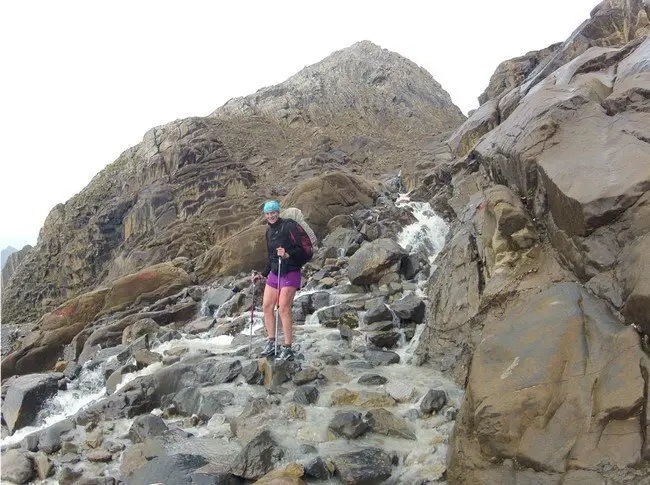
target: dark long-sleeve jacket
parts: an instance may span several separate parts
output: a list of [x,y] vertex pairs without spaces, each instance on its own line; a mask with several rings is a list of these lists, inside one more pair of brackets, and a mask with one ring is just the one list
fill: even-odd
[[300,270],[307,260],[305,252],[300,242],[303,237],[308,237],[302,227],[297,223],[291,219],[283,219],[279,218],[274,224],[269,224],[267,229],[266,236],[268,255],[268,259],[262,275],[266,277],[271,271],[278,275],[278,263],[277,248],[283,247],[290,257],[282,260],[281,271],[281,275],[284,275],[291,271]]

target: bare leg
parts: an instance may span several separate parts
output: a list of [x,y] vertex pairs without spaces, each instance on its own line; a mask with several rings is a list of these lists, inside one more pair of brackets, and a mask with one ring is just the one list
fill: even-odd
[[288,346],[292,345],[292,316],[291,312],[293,300],[298,288],[288,287],[281,288],[280,294],[280,305],[279,310],[284,336],[284,344]]
[[275,324],[274,309],[277,297],[277,289],[276,289],[266,284],[263,297],[263,307],[264,321],[267,337],[271,339],[275,338]]

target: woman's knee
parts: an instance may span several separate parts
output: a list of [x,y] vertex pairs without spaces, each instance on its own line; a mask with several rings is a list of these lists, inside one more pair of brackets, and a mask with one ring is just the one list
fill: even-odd
[[292,302],[284,302],[280,302],[279,310],[282,315],[290,315],[291,313],[292,306]]

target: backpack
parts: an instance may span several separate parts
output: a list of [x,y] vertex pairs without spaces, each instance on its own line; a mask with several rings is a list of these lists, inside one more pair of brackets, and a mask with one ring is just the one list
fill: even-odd
[[283,210],[280,214],[280,218],[285,219],[293,220],[298,227],[298,231],[301,236],[301,240],[297,242],[299,243],[305,253],[306,261],[312,260],[314,248],[317,244],[317,237],[306,221],[300,209],[293,207]]

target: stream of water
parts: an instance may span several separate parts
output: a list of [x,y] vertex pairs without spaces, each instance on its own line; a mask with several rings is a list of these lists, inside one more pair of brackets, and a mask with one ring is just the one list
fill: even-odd
[[[352,391],[369,391],[368,387],[357,384],[357,378],[364,373],[377,373],[388,379],[388,384],[371,390],[382,391],[391,383],[398,383],[413,390],[413,395],[421,398],[428,389],[444,389],[453,408],[457,410],[462,399],[462,390],[430,368],[410,366],[409,362],[425,325],[418,325],[414,337],[395,351],[400,355],[401,363],[368,370],[346,365],[347,361],[340,362],[346,376],[341,376],[339,381],[329,379],[319,386],[320,396],[316,404],[305,408],[305,419],[289,421],[280,429],[273,429],[281,443],[295,443],[296,439],[317,445],[321,454],[352,451],[370,446],[400,450],[402,457],[396,473],[401,475],[400,483],[408,483],[425,470],[430,476],[441,475],[445,469],[446,443],[455,422],[447,416],[442,415],[413,421],[417,440],[392,438],[374,433],[369,433],[355,440],[328,440],[327,427],[336,412],[343,408],[329,406],[332,393],[343,386]],[[79,377],[68,390],[59,392],[50,401],[39,417],[38,425],[18,430],[15,434],[0,441],[0,447],[4,448],[19,441],[29,434],[75,414],[81,409],[105,396],[103,366],[83,368]],[[408,225],[399,236],[398,243],[412,253],[424,253],[433,267],[435,259],[445,242],[449,227],[432,210],[429,204],[409,201],[403,195],[398,203],[400,207],[409,206],[418,222]],[[306,366],[317,360],[319,355],[329,352],[345,355],[347,343],[341,340],[338,330],[323,327],[318,324],[318,312],[308,316],[306,324],[295,327],[296,341],[300,343]],[[164,354],[180,347],[187,349],[189,353],[207,351],[217,355],[235,353],[232,336],[212,336],[210,331],[198,336],[187,335],[151,348],[155,352]],[[224,416],[216,416],[205,425],[187,429],[196,436],[207,436],[227,425],[226,418],[237,416],[251,397],[264,397],[267,391],[261,386],[250,386],[240,382],[218,385],[219,389],[228,389],[236,395],[235,402],[226,411]],[[140,375],[153,373],[163,365],[159,363],[123,377],[121,387]],[[418,405],[410,400],[390,409],[392,413],[399,416]],[[257,336],[263,327],[262,312],[254,312],[253,331]],[[334,294],[332,301],[345,301],[348,295]],[[426,280],[421,280],[418,294],[423,295]],[[240,332],[248,337],[250,325]],[[303,295],[314,290],[299,292]]]

